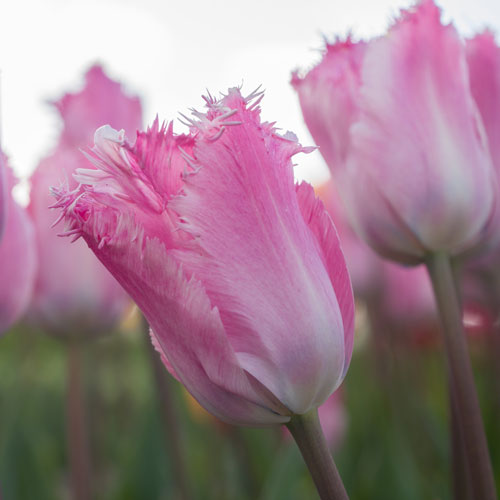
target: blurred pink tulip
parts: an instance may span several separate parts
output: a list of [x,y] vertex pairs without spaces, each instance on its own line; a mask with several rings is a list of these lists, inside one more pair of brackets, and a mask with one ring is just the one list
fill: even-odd
[[352,355],[354,306],[350,281],[332,221],[308,184],[294,185],[291,156],[304,151],[293,134],[278,135],[272,124],[260,122],[259,93],[243,98],[236,88],[219,100],[207,97],[207,113],[194,112],[189,135],[175,135],[171,126],[159,128],[157,120],[147,132],[138,134],[135,145],[128,144],[123,133],[106,126],[96,131],[93,158],[96,169],[79,170],[76,179],[83,184],[76,190],[53,189],[67,223],[68,233],[83,238],[139,305],[152,327],[153,338],[166,366],[205,408],[225,421],[245,425],[263,425],[288,422],[292,414],[301,414],[321,405],[342,382]]
[[405,11],[385,36],[366,43],[340,42],[328,47],[323,60],[303,78],[294,75],[293,83],[298,92],[305,120],[315,140],[319,145],[337,183],[357,232],[381,255],[401,262],[419,263],[429,254],[441,251],[456,255],[476,245],[492,213],[497,190],[484,127],[471,92],[464,45],[453,26],[441,24],[439,8],[431,0],[422,0],[412,9]]
[[388,262],[383,262],[382,306],[391,320],[400,324],[408,325],[408,330],[413,330],[420,325],[434,323],[437,327],[437,311],[431,282],[425,266],[411,267],[405,267]]
[[383,260],[367,245],[356,235],[350,224],[339,196],[331,178],[315,190],[335,223],[339,236],[341,245],[352,281],[355,296],[368,302],[369,307],[381,308],[385,319],[400,326],[404,324],[412,330],[435,321],[437,313],[431,283],[425,268],[421,266],[414,268],[409,268]]
[[326,439],[330,448],[333,449],[338,449],[343,441],[347,428],[348,418],[346,409],[344,403],[342,390],[338,390],[329,397],[318,410],[320,422]]
[[31,178],[31,197],[29,211],[35,224],[37,248],[40,262],[30,314],[33,320],[39,322],[50,333],[64,336],[81,335],[91,336],[108,332],[121,317],[130,300],[123,289],[81,241],[71,245],[68,240],[57,237],[58,229],[51,227],[57,216],[49,207],[54,201],[49,192],[50,186],[63,184],[73,189],[78,186],[72,175],[78,167],[86,166],[87,162],[80,149],[91,145],[93,131],[99,126],[111,122],[134,133],[141,125],[141,109],[139,99],[124,94],[119,84],[109,79],[99,66],[95,66],[86,73],[86,84],[82,91],[64,96],[56,105],[64,121],[64,128],[58,145],[53,154],[42,160]]
[[352,281],[354,293],[357,298],[369,299],[375,294],[380,294],[380,290],[383,271],[383,261],[365,242],[360,239],[354,231],[346,214],[342,201],[331,178],[316,189],[316,193],[323,202],[327,211],[335,222],[336,227],[350,276]]
[[0,333],[4,332],[23,314],[31,298],[36,270],[36,257],[33,226],[25,210],[13,199],[11,191],[16,182],[12,173],[8,168],[1,152],[1,160],[5,167],[6,193],[6,220],[4,233],[0,243]]
[[6,219],[7,205],[6,195],[5,176],[5,168],[3,155],[0,151],[0,241],[1,241],[3,234],[5,226]]

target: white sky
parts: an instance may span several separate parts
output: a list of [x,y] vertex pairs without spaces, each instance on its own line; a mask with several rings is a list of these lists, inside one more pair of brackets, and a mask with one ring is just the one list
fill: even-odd
[[[291,71],[296,67],[307,68],[318,60],[323,34],[330,38],[337,34],[345,35],[350,29],[357,38],[381,34],[400,8],[413,3],[405,0],[254,0],[247,2],[224,0],[141,0],[36,0],[16,1],[0,0],[0,67],[2,74],[2,145],[19,175],[26,177],[55,144],[59,128],[57,114],[45,103],[81,86],[83,73],[93,62],[101,62],[110,76],[125,83],[127,88],[142,97],[146,125],[158,113],[161,119],[175,118],[190,107],[202,108],[201,96],[207,87],[213,94],[244,82],[243,90],[249,93],[261,83],[266,90],[266,96],[262,104],[264,118],[296,133],[304,145],[313,143],[302,121],[297,98],[289,83]],[[452,20],[465,36],[487,27],[500,32],[500,2],[496,0],[438,0],[446,20]],[[298,156],[297,176],[317,183],[329,175],[319,153]],[[177,131],[184,130],[179,122]]]

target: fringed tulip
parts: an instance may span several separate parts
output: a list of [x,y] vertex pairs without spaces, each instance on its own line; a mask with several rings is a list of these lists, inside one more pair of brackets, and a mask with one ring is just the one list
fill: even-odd
[[[6,209],[6,221],[3,237],[0,241],[0,333],[4,332],[23,314],[30,300],[36,272],[36,258],[33,226],[24,208],[15,201],[12,195],[12,189],[16,183],[13,175],[7,166],[4,171],[6,183],[6,197],[5,201]],[[5,165],[6,163],[2,153],[0,152],[0,161]]]
[[260,122],[259,94],[243,98],[238,89],[233,89],[219,100],[207,97],[207,113],[194,112],[189,135],[175,135],[171,125],[159,127],[157,120],[147,132],[139,133],[134,146],[126,140],[124,133],[105,126],[96,132],[92,158],[96,168],[77,171],[76,179],[82,184],[75,190],[53,189],[70,234],[83,239],[134,299],[150,323],[153,338],[165,364],[204,407],[225,421],[245,425],[264,425],[287,422],[295,414],[304,414],[321,405],[343,380],[350,361],[353,338],[353,299],[349,277],[333,223],[308,183],[294,185],[291,157],[304,150],[291,132],[280,137],[271,124]]
[[85,88],[76,94],[68,94],[55,104],[63,119],[63,129],[58,146],[52,155],[42,160],[31,179],[31,198],[29,210],[35,224],[37,248],[40,262],[30,316],[45,327],[52,334],[67,336],[81,335],[92,336],[107,332],[114,327],[129,303],[129,299],[121,287],[98,260],[88,250],[83,242],[79,241],[72,246],[68,240],[56,237],[59,229],[52,227],[56,214],[48,208],[54,202],[49,191],[50,186],[63,184],[74,190],[77,184],[72,175],[78,167],[86,166],[86,161],[79,148],[84,148],[91,144],[94,129],[108,122],[125,128],[133,134],[141,125],[141,109],[139,99],[124,94],[119,84],[109,79],[98,65],[87,71]]
[[431,0],[423,0],[412,9],[404,12],[386,35],[367,43],[339,42],[329,47],[322,61],[303,78],[294,75],[293,83],[298,92],[305,120],[339,186],[350,216],[359,234],[381,255],[401,262],[412,263],[422,262],[430,253],[443,252],[456,255],[476,245],[492,213],[496,191],[491,158],[484,128],[471,92],[464,46],[453,26],[441,24],[439,10]]

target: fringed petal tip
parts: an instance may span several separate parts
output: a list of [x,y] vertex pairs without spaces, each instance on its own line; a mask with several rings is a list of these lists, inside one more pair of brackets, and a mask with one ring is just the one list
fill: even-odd
[[[283,144],[278,148],[286,153],[287,159],[298,153],[310,153],[315,150],[315,146],[304,147],[299,143],[296,135],[288,131],[281,135],[274,122],[260,122],[260,104],[264,96],[264,91],[259,87],[247,96],[243,96],[239,87],[229,88],[227,94],[222,94],[218,100],[210,94],[203,97],[207,109],[206,113],[191,109],[192,119],[181,114],[182,118],[181,122],[189,127],[191,135],[195,141],[213,142],[219,139],[227,128],[244,124],[258,127],[261,131],[267,146],[271,146],[269,142],[277,140]],[[187,162],[196,170],[199,166],[194,158],[184,155]]]
[[357,73],[357,68],[361,59],[362,53],[360,47],[364,48],[366,42],[362,40],[355,40],[353,35],[349,32],[345,37],[337,36],[332,43],[324,36],[324,44],[320,52],[321,56],[321,60],[314,63],[306,69],[295,69],[292,74],[290,83],[295,90],[299,91],[302,85],[306,84],[312,79],[324,77],[325,65],[329,73],[336,72],[339,77],[342,73],[334,68],[343,62],[350,64],[353,70]]
[[440,7],[436,4],[434,0],[420,0],[408,8],[404,8],[400,10],[400,16],[393,20],[392,26],[389,29],[389,34],[392,29],[396,29],[400,26],[408,23],[413,24],[418,24],[422,22],[427,22],[441,26],[441,15],[442,11]]

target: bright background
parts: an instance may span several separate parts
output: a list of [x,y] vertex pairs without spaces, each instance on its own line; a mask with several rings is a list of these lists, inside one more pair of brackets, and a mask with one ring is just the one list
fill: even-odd
[[[291,70],[295,68],[307,68],[318,60],[323,34],[329,39],[352,31],[357,38],[381,34],[400,8],[412,4],[402,0],[307,0],[254,0],[247,2],[224,0],[203,1],[135,0],[21,0],[16,2],[3,1],[0,10],[0,61],[2,96],[2,126],[3,148],[11,158],[11,163],[21,176],[27,176],[55,144],[60,125],[56,114],[47,103],[69,90],[76,91],[82,84],[82,75],[92,62],[102,62],[110,77],[123,81],[128,89],[143,98],[146,125],[158,113],[161,119],[173,119],[190,107],[202,107],[201,95],[208,88],[213,94],[242,83],[247,94],[261,84],[267,93],[262,107],[264,117],[296,133],[304,144],[313,143],[302,121],[297,99],[289,84]],[[453,20],[465,37],[488,26],[495,30],[500,30],[500,2],[493,0],[440,0],[445,20]],[[329,176],[320,156],[317,152],[299,159],[300,164],[296,170],[296,177],[318,182]]]

